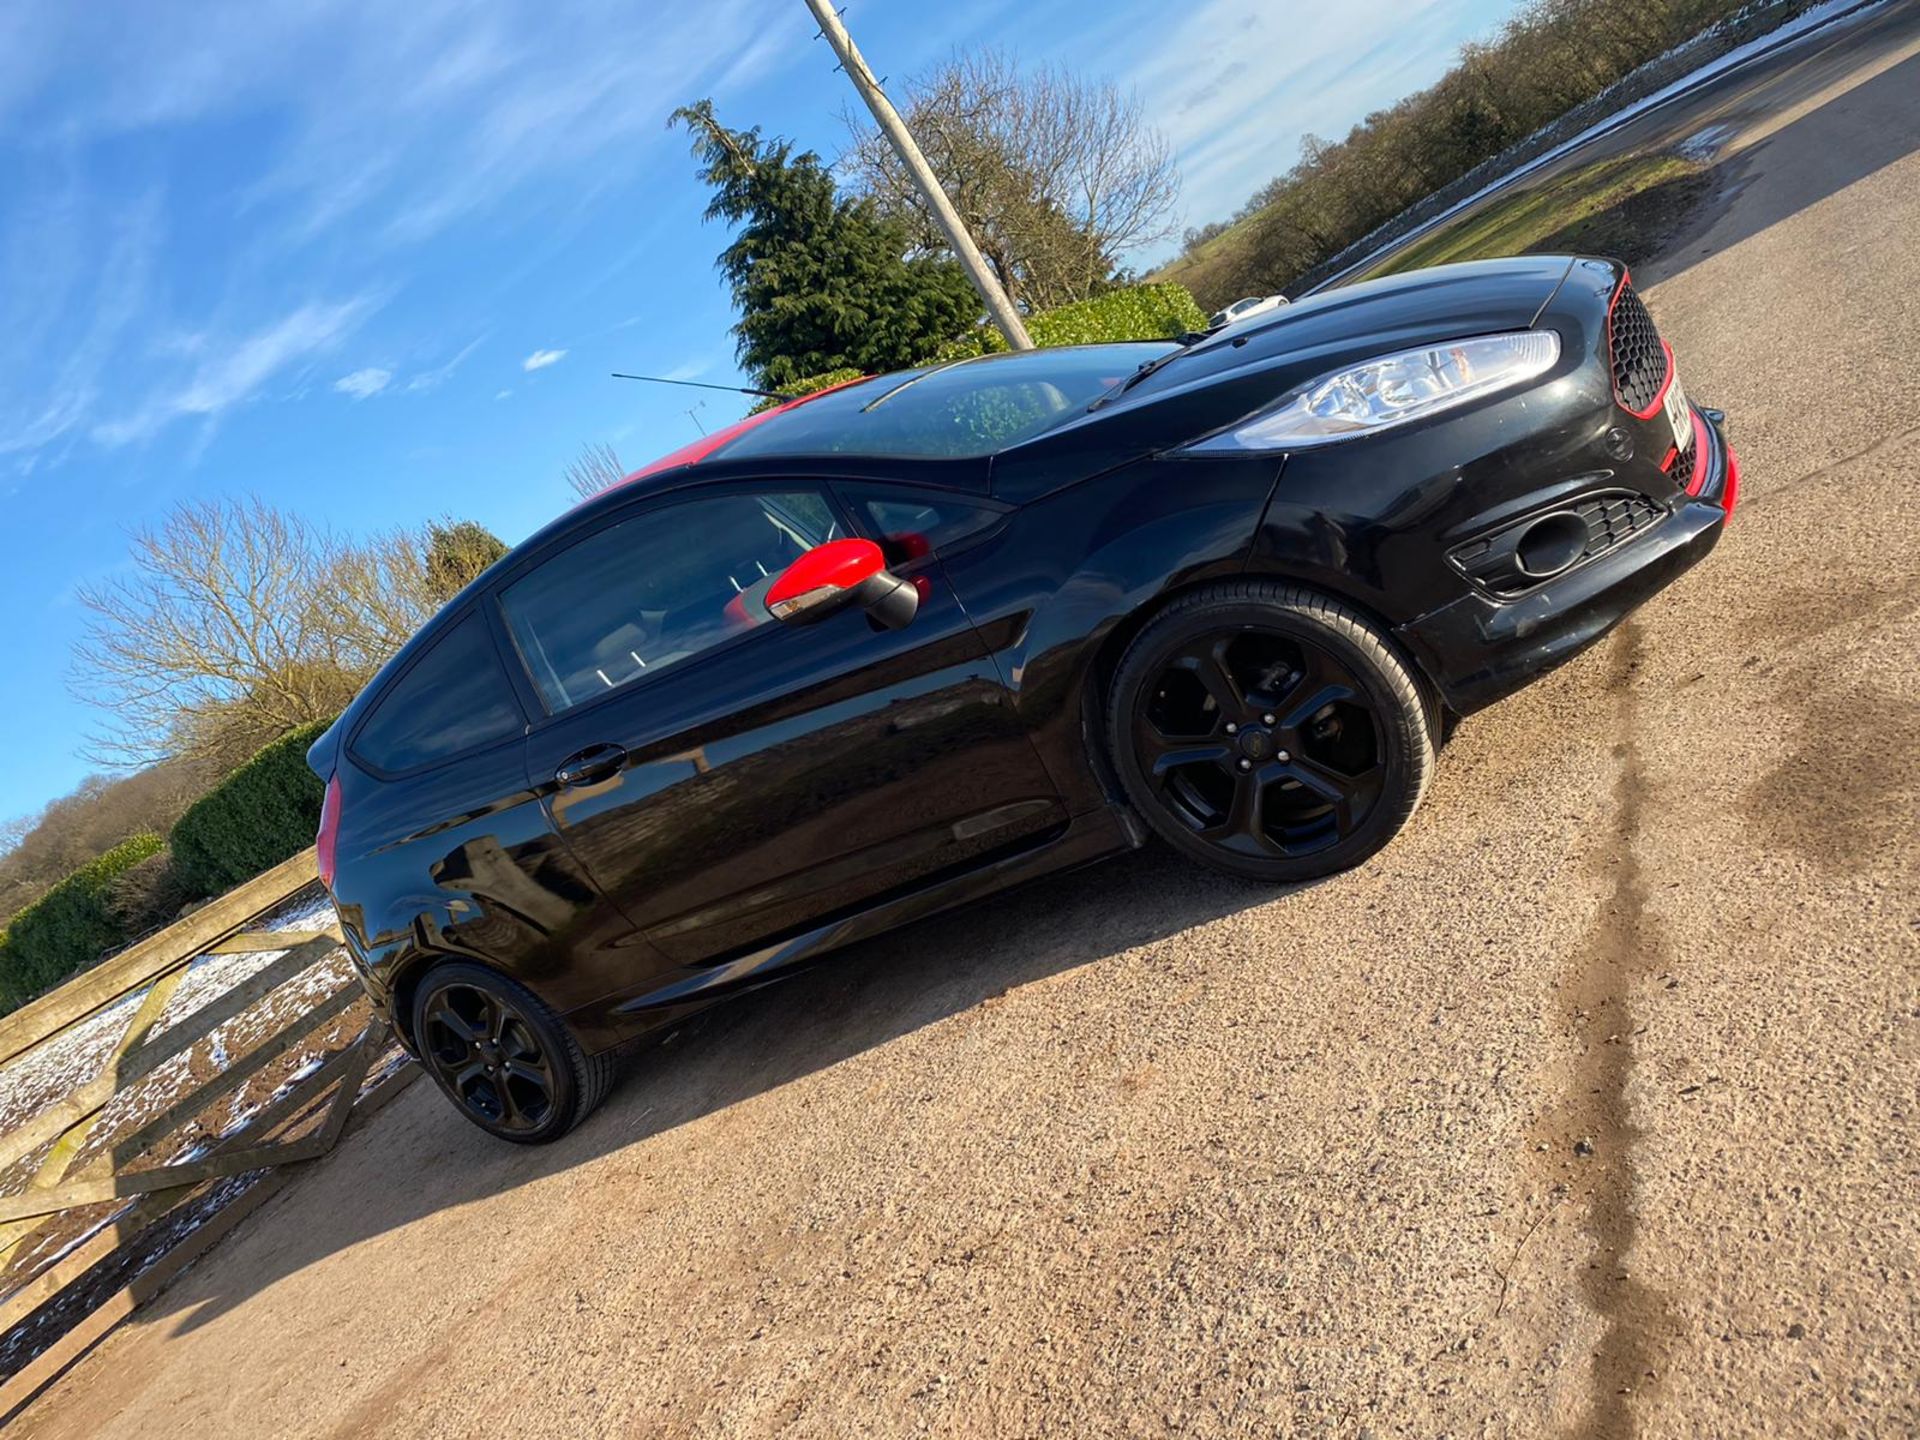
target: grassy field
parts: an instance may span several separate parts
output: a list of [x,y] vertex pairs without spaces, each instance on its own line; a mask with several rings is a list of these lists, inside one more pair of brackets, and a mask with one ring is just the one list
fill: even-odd
[[[1533,252],[1576,252],[1606,255],[1634,264],[1659,250],[1674,235],[1713,183],[1706,164],[1669,153],[1641,152],[1599,160],[1568,174],[1494,199],[1478,209],[1422,238],[1372,273],[1387,274],[1456,261]],[[1225,232],[1165,268],[1156,278],[1177,280],[1194,288],[1204,304],[1223,304],[1238,297],[1209,286],[1207,277],[1240,271],[1239,259],[1259,244],[1256,216]]]
[[1499,198],[1461,221],[1428,235],[1388,261],[1377,273],[1388,274],[1454,261],[1533,252],[1581,252],[1608,255],[1634,263],[1657,251],[1676,230],[1711,183],[1704,164],[1677,156],[1657,153],[1627,155],[1597,162],[1554,182]]
[[[1359,246],[1374,254],[1461,198],[1732,50],[1768,35],[1815,4],[1817,0],[1760,0],[1748,5],[1699,0],[1666,17],[1679,31],[1704,26],[1553,119],[1541,114],[1537,128],[1493,155],[1479,155],[1471,144],[1447,142],[1463,109],[1471,112],[1489,86],[1523,125],[1540,105],[1524,82],[1527,66],[1518,56],[1534,25],[1585,25],[1596,44],[1616,35],[1598,3],[1568,0],[1568,12],[1557,20],[1529,12],[1496,43],[1469,84],[1456,68],[1431,89],[1406,100],[1378,125],[1372,117],[1320,158],[1286,173],[1265,204],[1170,262],[1148,278],[1182,283],[1209,311],[1244,295],[1280,289],[1298,295],[1365,258]],[[1571,203],[1501,199],[1394,258],[1393,268],[1528,249],[1583,248],[1630,257],[1672,231],[1661,205],[1678,215],[1710,185],[1696,165],[1678,156],[1616,154],[1554,183],[1581,187]],[[1444,174],[1454,177],[1421,195],[1414,176]],[[1381,213],[1397,196],[1405,201],[1396,215]],[[1578,51],[1571,36],[1559,35],[1563,52]]]

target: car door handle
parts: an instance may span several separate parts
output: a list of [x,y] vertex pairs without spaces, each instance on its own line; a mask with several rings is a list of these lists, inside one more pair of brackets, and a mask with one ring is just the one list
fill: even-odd
[[566,758],[556,769],[554,779],[560,787],[569,787],[595,783],[611,777],[621,769],[627,757],[626,749],[618,744],[595,744],[587,747]]

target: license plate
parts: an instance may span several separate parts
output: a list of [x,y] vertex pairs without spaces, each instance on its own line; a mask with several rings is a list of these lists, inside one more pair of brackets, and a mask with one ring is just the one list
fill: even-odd
[[1691,411],[1678,376],[1677,367],[1667,391],[1664,404],[1665,414],[1673,433],[1675,447],[1684,451],[1691,443],[1694,436]]

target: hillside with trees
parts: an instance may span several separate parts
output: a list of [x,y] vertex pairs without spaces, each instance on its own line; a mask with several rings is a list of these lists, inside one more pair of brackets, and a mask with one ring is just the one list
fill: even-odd
[[1208,309],[1247,295],[1290,291],[1337,255],[1421,201],[1514,147],[1654,59],[1720,21],[1739,16],[1724,38],[1727,45],[1773,26],[1808,6],[1807,0],[1530,0],[1489,41],[1465,46],[1456,65],[1434,86],[1369,115],[1338,142],[1307,135],[1296,163],[1256,192],[1232,219],[1187,231],[1182,255],[1162,269],[1160,277],[1185,284]]

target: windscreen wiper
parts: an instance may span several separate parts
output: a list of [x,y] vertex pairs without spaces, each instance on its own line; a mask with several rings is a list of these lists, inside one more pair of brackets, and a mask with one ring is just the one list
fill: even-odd
[[1194,346],[1210,336],[1205,332],[1186,332],[1176,338],[1177,348],[1143,364],[1118,384],[1094,400],[1088,407],[1089,413],[1121,397],[1128,391],[1175,360],[1191,353]]

